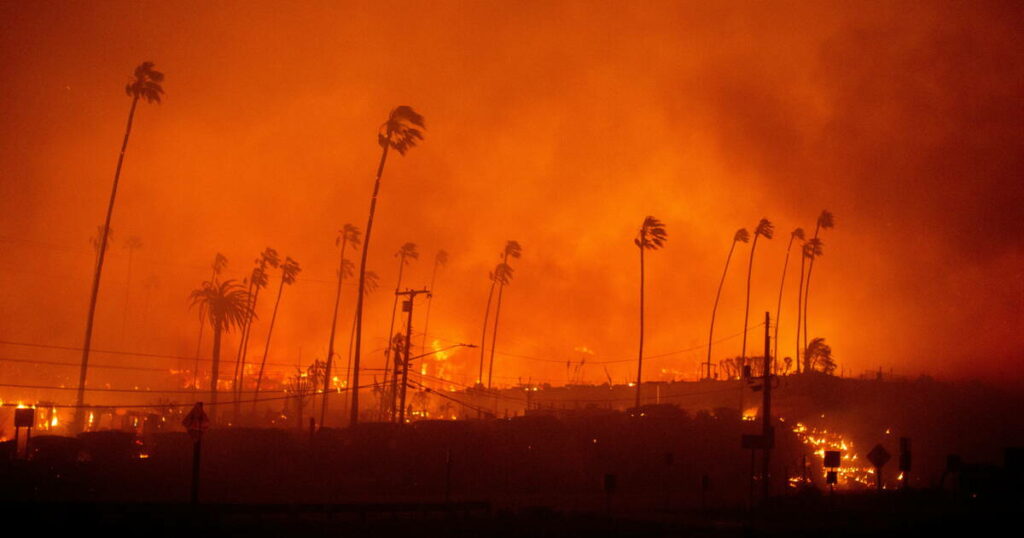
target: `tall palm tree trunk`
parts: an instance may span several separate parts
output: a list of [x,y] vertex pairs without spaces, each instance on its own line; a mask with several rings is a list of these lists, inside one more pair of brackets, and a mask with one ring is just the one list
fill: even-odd
[[496,341],[498,332],[500,312],[501,308],[504,284],[500,284],[498,287],[498,294],[495,306],[495,311],[494,324],[492,332],[492,340],[489,357],[488,376],[487,388],[490,389],[492,384],[493,371],[495,352]]
[[[236,424],[240,416],[242,393],[245,375],[244,371],[247,354],[248,343],[251,335],[252,323],[255,317],[255,309],[261,287],[257,285],[255,291],[251,292],[250,298],[249,311],[237,354],[235,365],[235,371],[232,380],[236,403],[234,405],[234,417]],[[251,291],[254,286],[251,281],[249,288]]]
[[645,288],[644,281],[644,273],[645,269],[644,262],[644,248],[640,245],[640,277],[639,332],[639,339],[638,362],[637,377],[635,391],[635,408],[639,409],[641,400],[642,370],[642,366],[644,339],[644,324],[645,320],[644,313]]
[[731,258],[735,247],[736,241],[734,240],[731,245],[727,258],[724,271],[717,291],[712,313],[709,336],[708,352],[707,357],[707,375],[710,380],[711,377],[711,358],[713,339],[713,335],[716,315],[721,293],[727,273]]
[[747,279],[745,308],[742,339],[742,349],[740,367],[741,373],[746,365],[747,326],[749,319],[749,310],[752,270],[756,247],[760,234],[755,232],[750,254]]
[[218,382],[222,331],[220,327],[214,327],[211,372],[210,404],[208,407],[211,420],[214,417],[218,398]]
[[347,242],[347,238],[343,232],[339,265],[338,281],[332,319],[327,357],[325,365],[322,404],[320,418],[320,428],[324,428],[328,406],[328,402],[334,351],[334,346],[337,321],[340,303],[341,292],[344,274],[344,255]]
[[485,350],[486,334],[488,324],[490,308],[493,298],[494,291],[496,284],[496,275],[492,280],[492,284],[490,288],[486,305],[480,349],[479,373],[477,383],[478,387],[483,385],[483,374]]
[[362,320],[364,300],[364,291],[367,256],[369,251],[373,222],[381,178],[383,173],[391,141],[389,136],[383,146],[371,200],[369,215],[363,245],[360,264],[359,283],[357,295],[356,316],[355,345],[352,375],[350,421],[350,425],[358,424],[359,402],[359,374],[361,354]]
[[112,189],[104,224],[104,232],[100,242],[100,247],[96,263],[87,317],[76,402],[75,420],[73,429],[80,432],[84,426],[84,398],[95,313],[99,290],[104,259],[107,246],[110,226],[119,180],[136,110],[139,97],[137,94],[132,100],[124,136],[115,171]]
[[778,339],[781,311],[782,301],[785,279],[788,265],[788,261],[790,254],[792,245],[796,237],[792,235],[791,236],[786,253],[780,286],[780,290],[778,298],[777,313],[775,317],[774,342],[772,357],[778,359]]
[[[805,270],[806,258],[801,250],[801,266],[800,279],[798,289],[798,313],[796,339],[796,354],[795,359],[797,366],[797,373],[801,371],[801,333],[801,323],[803,312],[803,298],[802,298],[804,287]],[[803,371],[807,371],[808,366],[805,361]]]
[[805,286],[803,296],[803,322],[804,326],[803,337],[804,348],[806,351],[808,344],[808,313],[809,291],[811,279],[811,275],[814,265],[814,258],[811,258],[808,264],[807,273],[804,286]]
[[259,392],[266,365],[268,355],[273,331],[280,302],[282,295],[286,279],[282,278],[269,326],[268,331],[268,335],[256,383],[253,401],[253,410],[255,410],[259,398]]
[[[201,347],[205,325],[200,319],[200,329],[197,341],[197,350],[195,356],[195,362],[193,376],[193,390],[198,392],[199,388],[198,382]],[[217,275],[217,273],[215,269],[211,276],[210,282],[213,283]]]

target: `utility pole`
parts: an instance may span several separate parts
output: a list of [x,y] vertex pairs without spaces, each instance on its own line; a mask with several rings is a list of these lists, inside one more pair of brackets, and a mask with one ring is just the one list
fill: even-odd
[[771,416],[771,391],[772,385],[771,366],[770,315],[767,311],[765,317],[764,357],[763,366],[763,390],[762,423],[764,442],[761,480],[763,489],[763,500],[767,501],[771,496],[770,467],[771,451],[774,445],[774,433]]
[[[428,298],[432,295],[428,289],[415,290],[408,289],[403,292],[396,292],[396,296],[406,295],[409,298],[403,302],[403,311],[408,313],[404,347],[404,357],[400,365],[396,362],[396,367],[393,376],[393,388],[400,374],[401,375],[400,398],[397,420],[398,424],[404,424],[408,373],[410,360],[411,337],[413,313],[413,306],[415,297],[420,294],[427,294]],[[392,421],[396,416],[395,411],[396,395],[394,390],[391,395],[392,401]]]

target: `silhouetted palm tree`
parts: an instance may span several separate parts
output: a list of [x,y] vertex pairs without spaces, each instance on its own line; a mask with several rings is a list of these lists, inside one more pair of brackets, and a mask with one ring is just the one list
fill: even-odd
[[652,216],[647,216],[644,220],[637,236],[634,240],[634,244],[638,247],[640,256],[640,299],[639,318],[640,322],[639,335],[638,365],[635,396],[635,407],[639,409],[641,398],[643,349],[644,341],[644,332],[645,266],[644,254],[646,250],[655,250],[661,248],[667,239],[667,232],[664,224]]
[[[148,103],[160,102],[163,91],[161,84],[164,78],[163,74],[154,70],[152,62],[144,62],[135,69],[133,81],[126,85],[126,92],[132,99],[125,133],[115,171],[112,189],[103,229],[109,231],[121,171],[138,101],[144,98]],[[95,312],[108,234],[104,233],[101,238],[94,275],[87,318],[76,403],[75,419],[73,429],[79,430],[83,427],[84,397]]]
[[421,347],[421,354],[426,352],[425,348],[428,340],[428,332],[432,301],[438,269],[447,266],[449,254],[444,250],[438,250],[435,257],[430,284],[430,292],[427,296],[427,302],[424,325],[424,329]]
[[[804,302],[803,307],[804,312],[803,316],[804,330],[804,347],[807,348],[807,343],[808,331],[807,326],[809,294],[810,283],[815,259],[820,253],[811,257],[808,262],[807,275],[803,297]],[[822,210],[817,220],[814,237],[812,238],[817,239],[820,231],[823,229],[830,229],[834,227],[834,215],[827,210]]]
[[[803,269],[805,261],[812,260],[823,253],[823,244],[821,240],[816,237],[804,242],[802,249],[802,259],[801,284],[803,284]],[[804,371],[809,373],[809,359],[804,355]],[[806,319],[804,319],[804,338],[806,341]],[[799,337],[800,333],[798,329],[798,354],[799,352]],[[805,346],[804,350],[808,349]],[[798,304],[798,307],[802,306]],[[799,363],[799,354],[798,361]]]
[[127,320],[129,309],[130,290],[131,282],[133,255],[134,251],[142,247],[142,243],[140,238],[136,236],[129,236],[124,242],[123,246],[128,252],[128,260],[126,281],[125,302],[122,324],[121,339],[123,346],[126,330]]
[[[352,325],[349,344],[348,359],[346,369],[346,385],[349,393],[354,392],[352,380],[352,368],[353,356],[356,328],[356,320],[354,315]],[[369,295],[379,287],[379,275],[373,271],[367,271],[365,275],[365,283],[362,294],[364,297]]]
[[763,236],[769,240],[773,238],[774,230],[773,224],[767,218],[762,218],[759,222],[755,229],[749,261],[746,292],[745,312],[744,317],[742,340],[742,350],[740,366],[741,370],[746,366],[747,325],[749,317],[749,309],[751,282],[753,262],[759,236]]
[[340,245],[340,259],[338,273],[338,281],[331,325],[327,358],[325,362],[324,380],[321,412],[320,419],[320,428],[324,427],[327,412],[334,352],[334,346],[336,329],[342,285],[344,278],[353,274],[353,268],[351,263],[345,259],[345,250],[347,245],[351,244],[357,249],[360,244],[360,232],[357,227],[350,224],[345,224],[336,241],[336,245]]
[[492,332],[492,342],[490,350],[490,354],[488,372],[488,380],[487,387],[491,389],[496,341],[503,293],[503,289],[511,280],[512,276],[509,262],[509,258],[521,258],[521,246],[517,241],[508,240],[503,251],[503,263],[509,266],[509,272],[507,282],[498,282],[498,295],[495,309],[494,324]]
[[249,299],[244,288],[233,280],[229,280],[222,283],[211,281],[204,282],[201,288],[191,291],[191,306],[200,308],[200,321],[208,321],[213,331],[213,344],[211,374],[210,414],[213,415],[217,401],[221,343],[222,333],[228,332],[234,327],[240,327],[252,313],[249,308]]
[[[356,320],[353,379],[353,386],[358,387],[361,350],[362,320],[366,266],[376,205],[380,184],[389,150],[394,148],[401,156],[423,138],[424,118],[410,107],[403,105],[392,110],[387,120],[378,130],[378,142],[382,149],[381,157],[377,171],[370,206],[359,270],[359,293],[357,293]],[[352,390],[351,424],[358,424],[358,389]]]
[[[193,389],[198,391],[199,387],[198,379],[199,371],[199,359],[201,351],[201,347],[205,323],[201,323],[197,344],[196,358],[194,367],[193,378]],[[227,258],[218,252],[215,257],[211,265],[212,271],[210,282],[214,282],[226,266],[228,262]]]
[[512,276],[512,269],[507,263],[499,262],[496,266],[494,271],[490,272],[488,276],[491,283],[488,299],[486,304],[482,335],[481,340],[481,349],[479,365],[479,371],[476,386],[483,387],[483,369],[484,365],[486,332],[488,325],[490,306],[492,302],[495,288],[500,283],[505,283],[509,282]]
[[[280,267],[280,259],[278,251],[268,246],[255,261],[255,266],[250,276],[249,283],[250,311],[255,313],[258,297],[261,289],[266,288],[269,282],[268,269]],[[243,327],[241,339],[235,363],[235,371],[233,377],[233,382],[236,393],[236,401],[241,400],[242,382],[244,375],[248,344],[251,334],[254,316],[250,316]],[[236,422],[240,411],[240,404],[236,404],[235,408]]]
[[735,232],[727,257],[724,271],[716,296],[712,313],[709,337],[707,360],[706,366],[708,379],[711,377],[711,358],[713,338],[714,327],[716,315],[721,293],[732,255],[737,242],[748,242],[750,238],[749,233],[744,227]]
[[[290,285],[294,283],[297,275],[301,270],[298,262],[287,256],[285,260],[280,266],[282,273],[279,289],[268,330],[268,334],[255,388],[255,396],[254,400],[258,399],[259,392],[269,351],[272,335],[281,298],[283,291],[285,285]],[[239,379],[243,381],[240,385],[244,385],[244,370]],[[256,401],[255,401],[253,406],[254,410],[256,406]]]
[[[394,256],[399,259],[399,266],[398,277],[396,283],[394,299],[390,324],[388,332],[388,339],[392,338],[394,329],[394,325],[397,313],[398,298],[397,294],[401,289],[404,266],[408,264],[410,259],[417,260],[419,255],[415,244],[411,242],[406,242],[395,252]],[[385,351],[385,358],[384,381],[385,387],[391,368],[390,360],[392,348],[389,346]],[[390,408],[390,402],[381,402],[386,408]],[[397,356],[395,359],[396,364],[399,359]],[[394,380],[392,386],[396,385]]]
[[772,357],[778,359],[778,336],[780,321],[782,300],[786,274],[788,265],[788,261],[793,243],[797,239],[804,240],[804,230],[798,227],[791,232],[791,238],[788,244],[783,269],[777,308],[777,314],[775,318],[774,343]]

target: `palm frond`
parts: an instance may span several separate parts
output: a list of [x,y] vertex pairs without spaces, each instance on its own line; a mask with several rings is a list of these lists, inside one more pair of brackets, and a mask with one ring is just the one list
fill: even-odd
[[749,242],[750,236],[749,232],[745,228],[741,228],[735,232],[734,237],[734,242],[745,242],[743,243]]
[[759,235],[764,237],[767,239],[772,239],[774,234],[774,225],[766,218],[762,218],[759,222],[755,230],[755,235]]
[[822,211],[818,218],[817,223],[820,228],[826,229],[830,229],[834,227],[835,223],[834,215],[830,211],[826,210],[822,210]]

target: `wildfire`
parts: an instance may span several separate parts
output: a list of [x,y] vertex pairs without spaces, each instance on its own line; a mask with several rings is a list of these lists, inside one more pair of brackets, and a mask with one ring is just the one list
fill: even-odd
[[[838,478],[837,487],[858,487],[870,485],[875,471],[868,462],[862,462],[856,453],[853,442],[845,438],[839,433],[825,428],[819,429],[797,422],[791,430],[803,443],[813,449],[813,453],[820,465],[823,479],[828,470],[823,467],[825,451],[841,451],[841,466],[836,469]],[[788,481],[793,485],[802,483],[802,477],[794,477]]]

